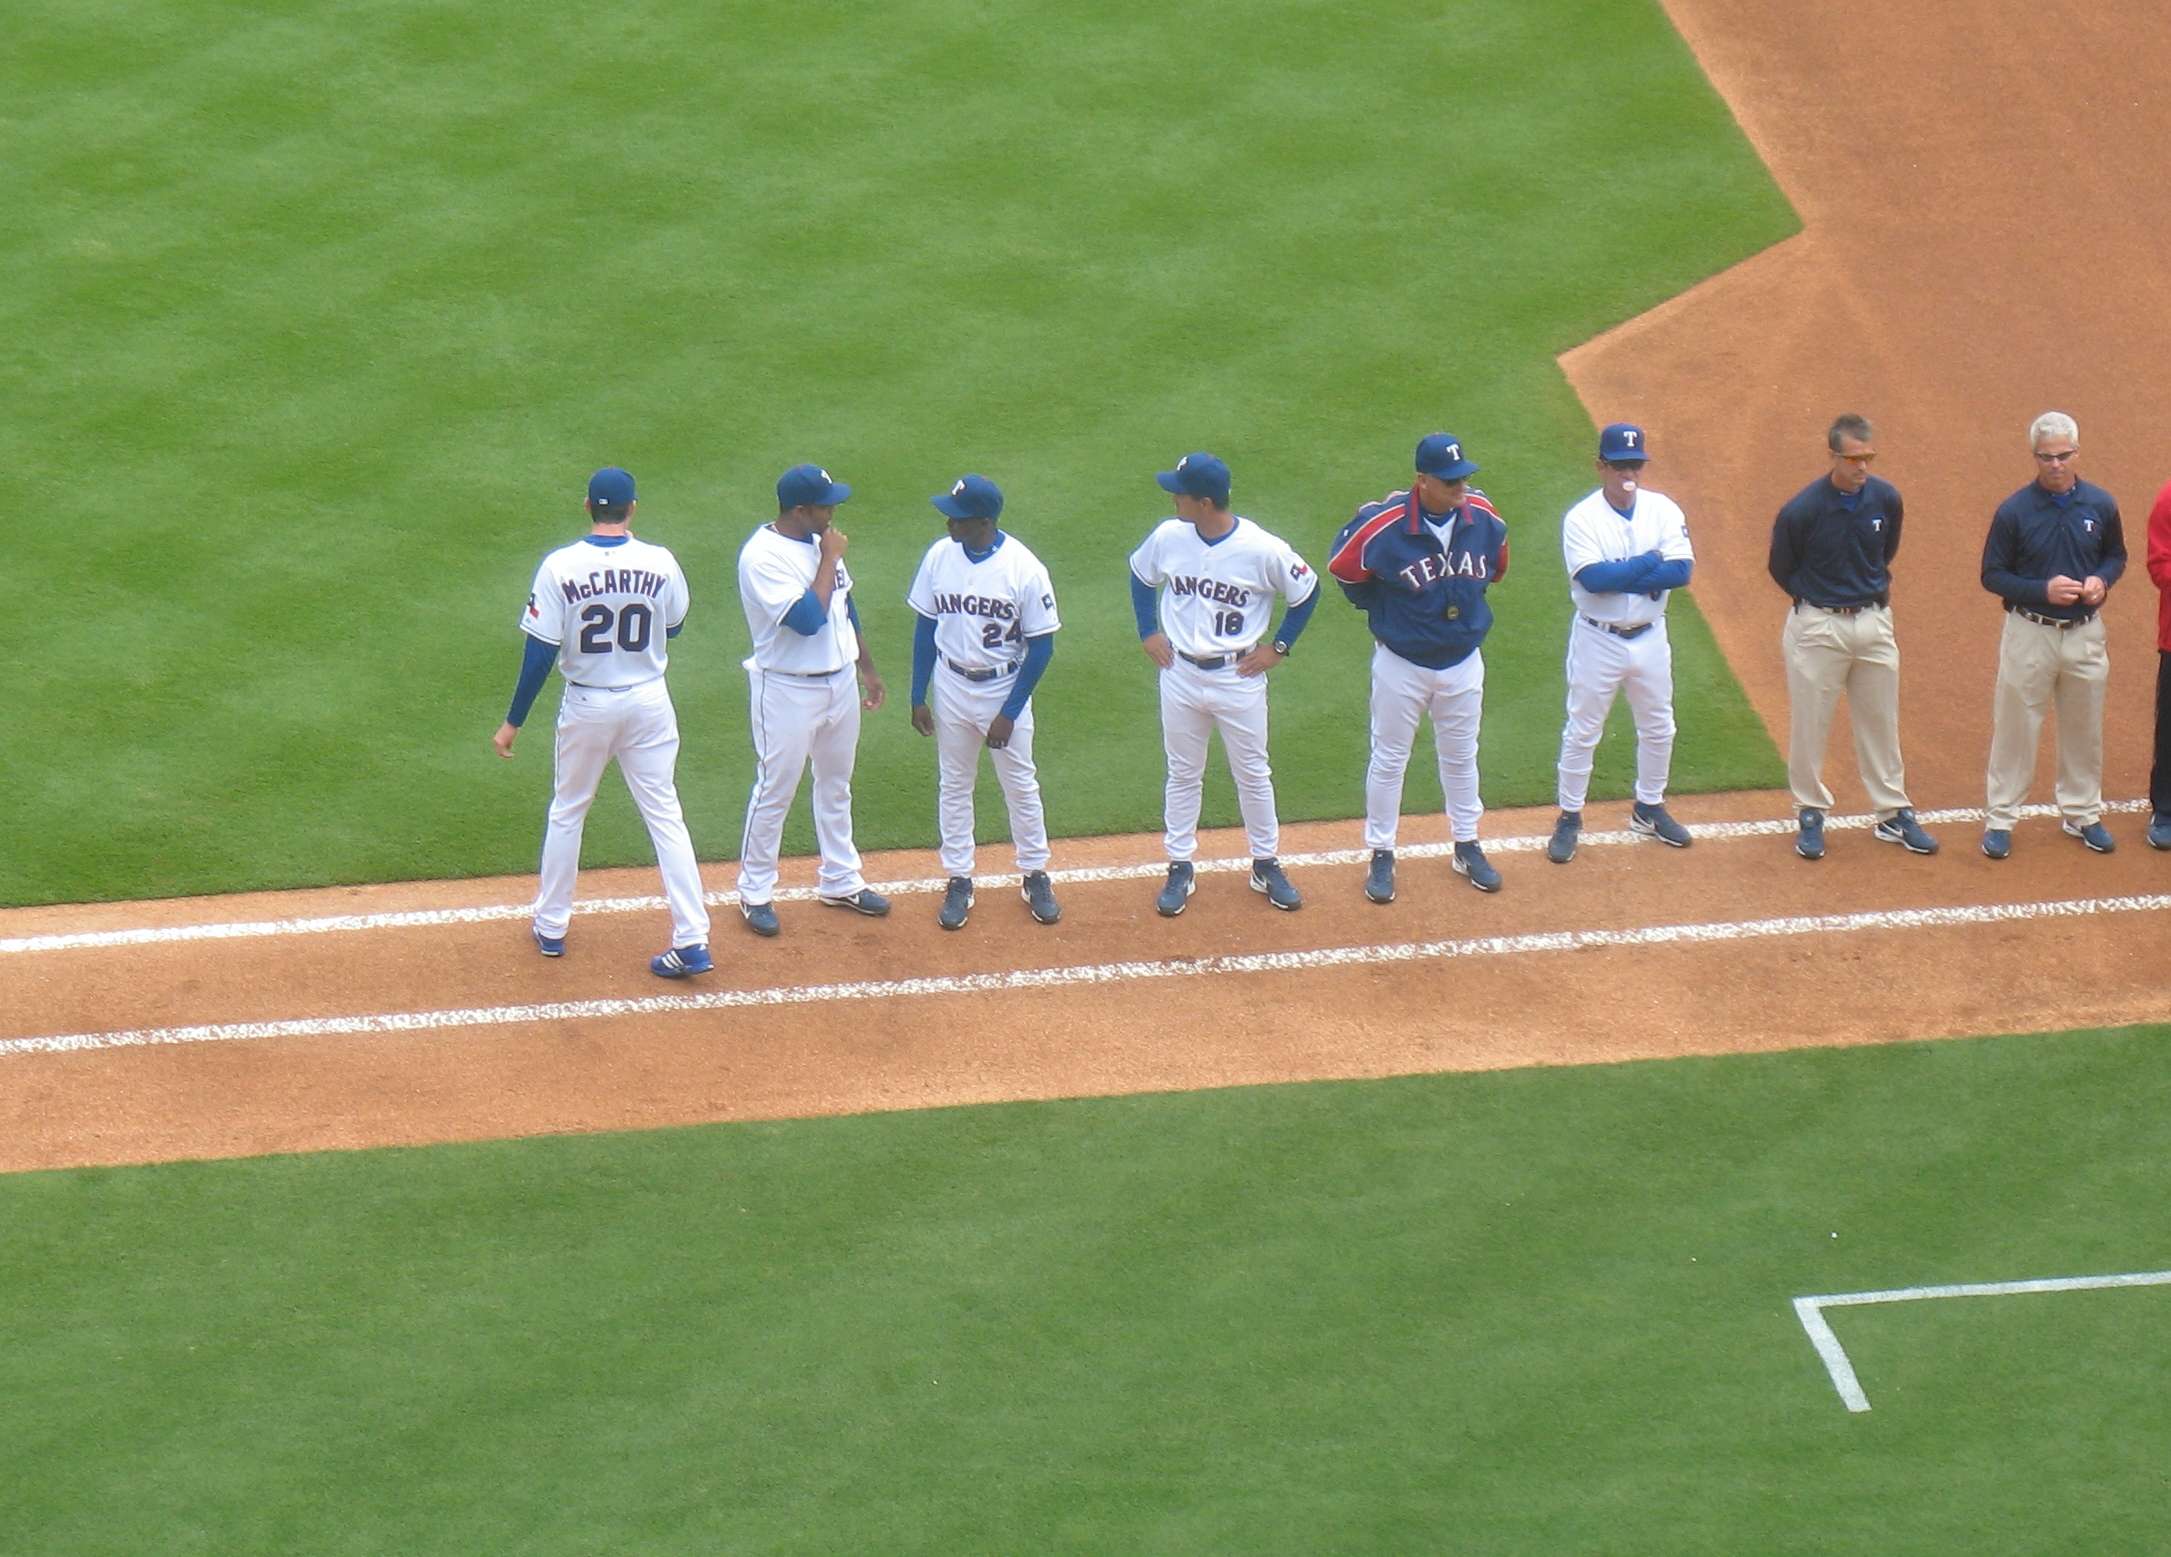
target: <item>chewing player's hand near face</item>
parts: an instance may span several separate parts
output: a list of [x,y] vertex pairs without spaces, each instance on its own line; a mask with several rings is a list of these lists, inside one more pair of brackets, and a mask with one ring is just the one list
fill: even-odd
[[1165,670],[1172,666],[1174,659],[1172,646],[1165,633],[1157,631],[1140,640],[1142,652],[1159,668]]
[[842,558],[848,547],[848,536],[832,522],[818,533],[817,539],[820,555],[827,561],[832,563]]
[[1283,656],[1274,650],[1270,643],[1262,643],[1256,646],[1239,660],[1235,668],[1239,677],[1255,677],[1263,674],[1281,663]]
[[519,727],[508,722],[502,724],[492,736],[492,743],[500,758],[511,759]]
[[2048,603],[2060,606],[2073,605],[2081,602],[2084,598],[2086,587],[2082,582],[2066,575],[2054,575],[2046,581],[2046,592]]
[[1014,721],[1009,716],[998,714],[991,722],[985,735],[985,745],[990,750],[1002,750],[1007,746],[1015,728]]
[[930,707],[924,703],[912,707],[910,714],[911,727],[922,736],[931,736],[935,727]]

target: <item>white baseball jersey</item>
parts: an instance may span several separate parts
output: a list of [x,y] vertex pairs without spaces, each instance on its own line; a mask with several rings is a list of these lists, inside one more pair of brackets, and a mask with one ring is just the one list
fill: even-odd
[[965,548],[946,537],[935,542],[925,554],[906,598],[913,611],[936,622],[935,643],[941,658],[964,670],[997,669],[1023,658],[1025,638],[1057,632],[1060,623],[1049,574],[1036,555],[1014,537],[998,531],[995,549],[977,562],[968,557]]
[[1283,596],[1292,607],[1310,597],[1318,587],[1318,577],[1287,543],[1246,518],[1237,515],[1234,529],[1214,543],[1203,542],[1194,526],[1177,517],[1160,523],[1129,559],[1132,573],[1142,582],[1161,591],[1160,627],[1177,653],[1207,658],[1248,650],[1264,637],[1272,620],[1275,595]]
[[1637,491],[1631,515],[1625,518],[1609,504],[1601,487],[1574,504],[1564,516],[1563,548],[1574,606],[1579,613],[1603,623],[1631,627],[1659,619],[1666,609],[1665,597],[1653,601],[1647,593],[1592,593],[1575,582],[1575,575],[1590,564],[1625,560],[1656,549],[1666,561],[1694,561],[1684,513],[1669,497],[1643,487]]
[[783,624],[785,616],[813,584],[820,558],[818,539],[794,540],[765,523],[745,543],[738,558],[738,586],[754,649],[746,668],[795,673],[828,673],[856,664],[859,656],[858,638],[849,618],[850,574],[839,558],[826,626],[809,637]]
[[519,626],[531,637],[559,648],[558,664],[565,681],[582,687],[622,688],[657,679],[666,673],[668,630],[682,625],[689,608],[688,586],[679,565],[670,550],[629,536],[622,541],[592,536],[549,553],[539,567]]

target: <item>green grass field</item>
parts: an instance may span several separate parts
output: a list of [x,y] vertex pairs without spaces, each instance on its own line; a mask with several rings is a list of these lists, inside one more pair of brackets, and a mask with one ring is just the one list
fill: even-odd
[[2162,1084],[2165,1027],[1728,1059],[1326,1085],[0,1178],[0,1478],[12,1551],[59,1553],[763,1551],[1359,1551],[1771,1553],[2154,1551],[2162,1538],[2171,1288],[1915,1304],[1836,1318],[1875,1409],[1844,1411],[1788,1305],[1799,1294],[2171,1267],[2159,1171],[2171,1148]]
[[[1161,770],[1151,686],[1128,626],[1123,556],[1165,509],[1150,473],[1195,446],[1231,460],[1239,505],[1316,557],[1354,506],[1405,480],[1415,438],[1443,425],[1467,439],[1515,533],[1519,562],[1498,597],[1483,764],[1494,805],[1549,796],[1565,615],[1557,516],[1589,481],[1589,430],[1553,354],[1791,231],[1794,219],[1679,41],[1648,0],[1484,0],[1343,10],[1296,1],[974,7],[947,0],[807,7],[649,0],[578,14],[491,1],[347,0],[299,9],[227,0],[24,0],[0,62],[13,222],[0,245],[1,386],[27,617],[0,736],[0,780],[28,820],[0,855],[0,902],[23,903],[531,869],[549,780],[544,740],[502,767],[486,751],[517,669],[515,619],[537,556],[578,532],[587,471],[617,461],[641,478],[643,530],[680,551],[698,599],[672,671],[687,738],[680,782],[701,853],[734,850],[750,771],[732,560],[785,464],[815,457],[860,489],[846,512],[871,635],[900,693],[909,662],[904,586],[936,524],[924,497],[970,467],[1005,483],[1013,528],[1051,561],[1068,625],[1038,708],[1050,818],[1066,834],[1155,826]],[[1349,816],[1362,793],[1365,650],[1357,614],[1331,599],[1277,691],[1275,755],[1285,816]],[[1683,601],[1681,789],[1773,783],[1777,758]],[[931,840],[932,756],[893,707],[863,742],[858,836],[873,847]],[[633,810],[612,782],[589,829],[592,864],[648,857]],[[1432,809],[1438,786],[1420,760],[1408,806]],[[1596,792],[1625,792],[1615,741]],[[1208,820],[1235,816],[1221,781]]]

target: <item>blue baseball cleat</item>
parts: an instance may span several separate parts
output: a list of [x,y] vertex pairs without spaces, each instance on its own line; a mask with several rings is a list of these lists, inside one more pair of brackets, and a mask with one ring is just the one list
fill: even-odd
[[713,963],[705,944],[685,947],[674,947],[651,959],[651,970],[657,976],[674,980],[712,971]]

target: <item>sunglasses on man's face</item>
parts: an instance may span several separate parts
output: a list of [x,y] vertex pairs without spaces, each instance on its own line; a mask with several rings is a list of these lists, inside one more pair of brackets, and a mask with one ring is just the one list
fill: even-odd
[[2047,464],[2068,462],[2077,457],[2077,449],[2060,451],[2035,451],[2035,459],[2039,462]]

